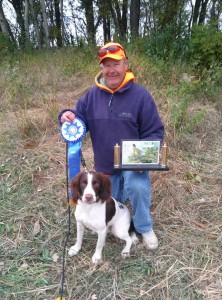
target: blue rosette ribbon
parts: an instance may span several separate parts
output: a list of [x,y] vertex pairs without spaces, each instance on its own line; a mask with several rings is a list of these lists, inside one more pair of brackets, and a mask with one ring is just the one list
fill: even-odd
[[62,125],[61,130],[61,134],[64,139],[68,144],[68,159],[69,175],[69,179],[72,180],[72,179],[76,174],[80,172],[81,149],[82,144],[82,140],[86,133],[86,127],[84,122],[79,118],[74,118],[76,119],[72,122],[64,122]]

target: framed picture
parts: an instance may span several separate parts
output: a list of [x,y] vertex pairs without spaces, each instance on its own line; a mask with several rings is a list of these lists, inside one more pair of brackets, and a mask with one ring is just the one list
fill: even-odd
[[123,166],[126,165],[133,165],[138,166],[138,165],[142,166],[157,165],[160,163],[160,141],[144,140],[122,140],[121,143],[121,163]]

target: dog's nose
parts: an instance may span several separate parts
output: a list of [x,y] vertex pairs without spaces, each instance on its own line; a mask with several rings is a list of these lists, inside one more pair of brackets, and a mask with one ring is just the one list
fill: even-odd
[[93,199],[93,195],[91,194],[86,194],[85,196],[85,200],[88,202],[92,201]]

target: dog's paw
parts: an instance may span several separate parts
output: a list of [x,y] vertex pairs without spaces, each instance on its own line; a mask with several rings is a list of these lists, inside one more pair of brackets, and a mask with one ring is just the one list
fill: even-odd
[[122,258],[126,259],[124,258],[130,257],[130,252],[123,252],[121,253],[122,257]]
[[75,255],[79,252],[80,248],[81,247],[78,247],[75,245],[71,247],[70,248],[68,252],[68,255],[71,257]]
[[133,232],[131,235],[132,241],[134,245],[137,245],[139,241],[139,239],[135,233]]
[[102,260],[101,256],[97,255],[98,254],[94,254],[92,258],[92,263],[95,265],[99,265],[102,261]]

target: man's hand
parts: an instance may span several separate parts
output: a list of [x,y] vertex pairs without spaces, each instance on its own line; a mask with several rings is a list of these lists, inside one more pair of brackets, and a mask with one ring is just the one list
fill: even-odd
[[75,118],[75,114],[71,111],[67,111],[63,113],[61,117],[61,122],[64,123],[65,121],[68,122],[73,122]]

